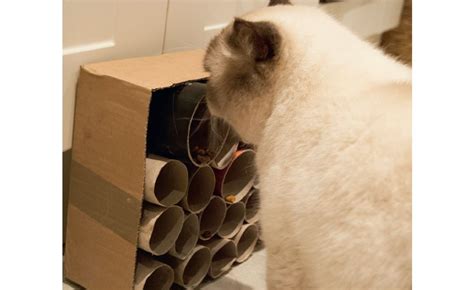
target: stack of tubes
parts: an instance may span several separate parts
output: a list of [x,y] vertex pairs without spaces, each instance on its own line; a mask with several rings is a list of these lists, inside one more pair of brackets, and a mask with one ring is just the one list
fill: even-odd
[[199,286],[206,276],[212,279],[218,278],[231,269],[233,265],[246,261],[251,255],[260,237],[258,221],[259,196],[258,189],[254,187],[256,179],[255,163],[255,153],[253,149],[240,146],[234,133],[227,137],[221,150],[215,158],[197,166],[188,160],[161,156],[149,153],[146,159],[144,198],[141,222],[139,230],[138,248],[134,290],[169,289],[173,286],[192,288]]

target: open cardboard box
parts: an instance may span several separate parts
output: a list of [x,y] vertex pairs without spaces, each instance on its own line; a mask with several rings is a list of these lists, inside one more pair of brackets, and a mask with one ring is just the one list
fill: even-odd
[[133,289],[137,248],[137,243],[141,213],[145,175],[146,139],[149,108],[152,97],[158,91],[184,82],[204,79],[208,75],[202,70],[203,50],[197,50],[150,57],[128,59],[84,65],[81,69],[77,86],[71,168],[70,193],[68,208],[67,233],[65,252],[65,277],[87,289],[128,290]]

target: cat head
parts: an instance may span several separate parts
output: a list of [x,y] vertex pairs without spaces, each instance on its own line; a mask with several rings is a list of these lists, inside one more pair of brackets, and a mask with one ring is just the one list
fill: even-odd
[[[397,65],[396,61],[387,62],[385,56],[317,7],[290,5],[289,0],[271,0],[270,6],[252,12],[234,20],[210,41],[204,60],[204,68],[209,74],[206,99],[211,114],[224,119],[234,127],[244,141],[258,145],[269,117],[277,105],[285,111],[291,110],[287,104],[296,104],[290,100],[314,95],[333,98],[339,94],[346,94],[348,90],[357,91],[363,82],[384,81],[387,76],[383,72],[390,71],[398,78],[405,79],[406,69]],[[386,70],[387,64],[392,70]],[[328,0],[324,2],[335,2]]]
[[229,122],[246,142],[258,144],[269,116],[273,113],[273,107],[285,97],[297,95],[295,91],[311,91],[310,82],[316,82],[315,74],[322,71],[323,63],[328,63],[332,58],[337,64],[340,60],[338,48],[346,49],[348,45],[343,41],[349,33],[343,29],[330,17],[316,7],[294,6],[287,0],[271,0],[269,6],[237,18],[212,39],[208,46],[204,60],[204,69],[210,73],[206,96],[210,113]]
[[[269,20],[260,20],[256,19],[248,20],[241,18],[237,18],[209,43],[203,66],[210,74],[207,91],[207,103],[212,114],[228,121],[246,142],[257,143],[261,133],[260,129],[271,111],[272,98],[271,93],[272,82],[276,81],[275,73],[284,61],[284,36],[277,24]],[[289,5],[289,0],[271,0],[269,6],[284,4]]]

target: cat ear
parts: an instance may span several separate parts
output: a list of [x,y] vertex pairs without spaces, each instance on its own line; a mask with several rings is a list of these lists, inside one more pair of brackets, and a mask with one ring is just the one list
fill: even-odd
[[292,5],[292,3],[288,0],[270,0],[269,5],[267,6],[283,5]]
[[249,57],[254,59],[254,61],[259,62],[270,60],[276,56],[281,42],[281,38],[278,31],[274,25],[269,22],[252,22],[244,20],[240,18],[235,18],[233,25],[231,34],[229,37],[229,42],[231,46],[240,50]]

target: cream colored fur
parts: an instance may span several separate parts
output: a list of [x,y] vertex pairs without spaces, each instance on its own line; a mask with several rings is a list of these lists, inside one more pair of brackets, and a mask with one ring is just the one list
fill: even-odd
[[[248,21],[268,21],[276,25],[282,38],[279,64],[269,77],[272,85],[256,92],[250,89],[248,94],[217,96],[220,100],[208,100],[211,112],[228,120],[245,140],[257,144],[257,167],[261,181],[261,217],[264,239],[268,254],[267,281],[268,289],[411,289],[411,69],[384,55],[381,51],[362,41],[317,8],[290,6],[276,6],[263,9],[244,16]],[[226,62],[236,57],[223,38],[233,28],[227,27],[218,38],[216,46],[208,51],[206,63],[211,73],[210,83],[218,87]]]

